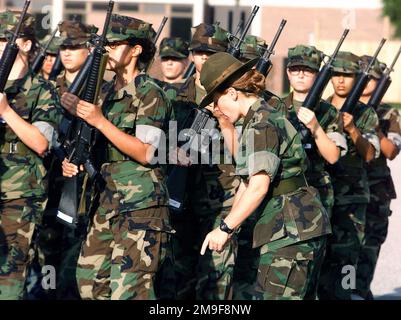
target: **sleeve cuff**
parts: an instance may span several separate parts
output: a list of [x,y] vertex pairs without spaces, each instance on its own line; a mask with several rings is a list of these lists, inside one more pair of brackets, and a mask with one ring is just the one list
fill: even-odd
[[388,136],[388,139],[392,141],[396,146],[398,149],[399,150],[401,151],[401,135],[397,133],[389,132],[387,138]]
[[164,135],[164,131],[159,128],[153,126],[147,125],[137,125],[136,128],[135,136],[145,144],[149,144],[157,148],[159,147],[161,140],[162,142],[162,138]]
[[347,141],[346,140],[345,136],[338,132],[331,132],[327,133],[327,135],[331,141],[332,140],[336,145],[336,146],[340,148],[340,155],[341,157],[345,155],[348,151]]
[[241,165],[237,166],[236,170],[236,174],[242,176],[246,176],[250,177],[260,172],[265,171],[269,176],[272,182],[273,181],[278,170],[280,162],[280,159],[274,154],[268,151],[260,151],[252,154],[245,158],[244,158],[242,162],[246,162]]
[[53,146],[57,140],[57,132],[55,131],[53,126],[48,123],[44,121],[36,121],[38,122],[33,122],[32,125],[38,128],[38,129],[48,142],[48,150],[50,150]]
[[372,144],[375,149],[375,158],[379,158],[381,150],[380,147],[380,141],[377,135],[370,133],[364,133],[363,132],[362,137],[366,139]]

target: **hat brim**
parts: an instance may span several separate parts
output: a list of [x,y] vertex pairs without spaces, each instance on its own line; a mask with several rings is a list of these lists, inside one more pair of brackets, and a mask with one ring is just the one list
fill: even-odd
[[238,79],[245,73],[253,68],[259,60],[261,58],[256,58],[247,62],[242,65],[237,69],[233,70],[233,72],[229,73],[223,81],[219,83],[213,88],[207,94],[201,101],[199,105],[200,108],[203,108],[213,102],[214,94],[218,91],[222,89],[225,85]]
[[358,74],[360,72],[357,70],[349,70],[339,67],[332,67],[332,73],[337,73],[350,74],[350,75],[354,74]]
[[304,62],[290,62],[287,64],[287,68],[294,67],[308,67],[312,69],[317,72],[320,70],[317,66],[312,63]]
[[184,59],[188,58],[188,55],[180,54],[182,53],[173,52],[169,52],[167,53],[163,53],[159,54],[159,57],[162,58],[168,58],[170,57],[180,59]]

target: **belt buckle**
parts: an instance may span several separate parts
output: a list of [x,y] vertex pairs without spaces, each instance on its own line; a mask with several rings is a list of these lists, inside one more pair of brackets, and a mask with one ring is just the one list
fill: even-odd
[[9,144],[9,153],[12,154],[13,154],[17,152],[17,144],[12,142]]

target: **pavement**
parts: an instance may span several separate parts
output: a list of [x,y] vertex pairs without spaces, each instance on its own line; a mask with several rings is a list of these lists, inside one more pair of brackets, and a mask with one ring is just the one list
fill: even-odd
[[391,208],[393,212],[390,218],[388,236],[381,250],[374,278],[371,287],[375,299],[384,300],[401,300],[401,154],[394,160],[389,162],[398,198],[392,201]]

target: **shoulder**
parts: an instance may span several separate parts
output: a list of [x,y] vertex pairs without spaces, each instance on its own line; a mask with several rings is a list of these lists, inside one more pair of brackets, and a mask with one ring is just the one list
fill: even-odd
[[163,90],[160,86],[156,81],[156,80],[152,78],[146,74],[141,74],[136,77],[134,81],[136,89],[137,94],[141,97],[139,98],[148,99],[160,98],[166,100],[167,100],[167,98]]

